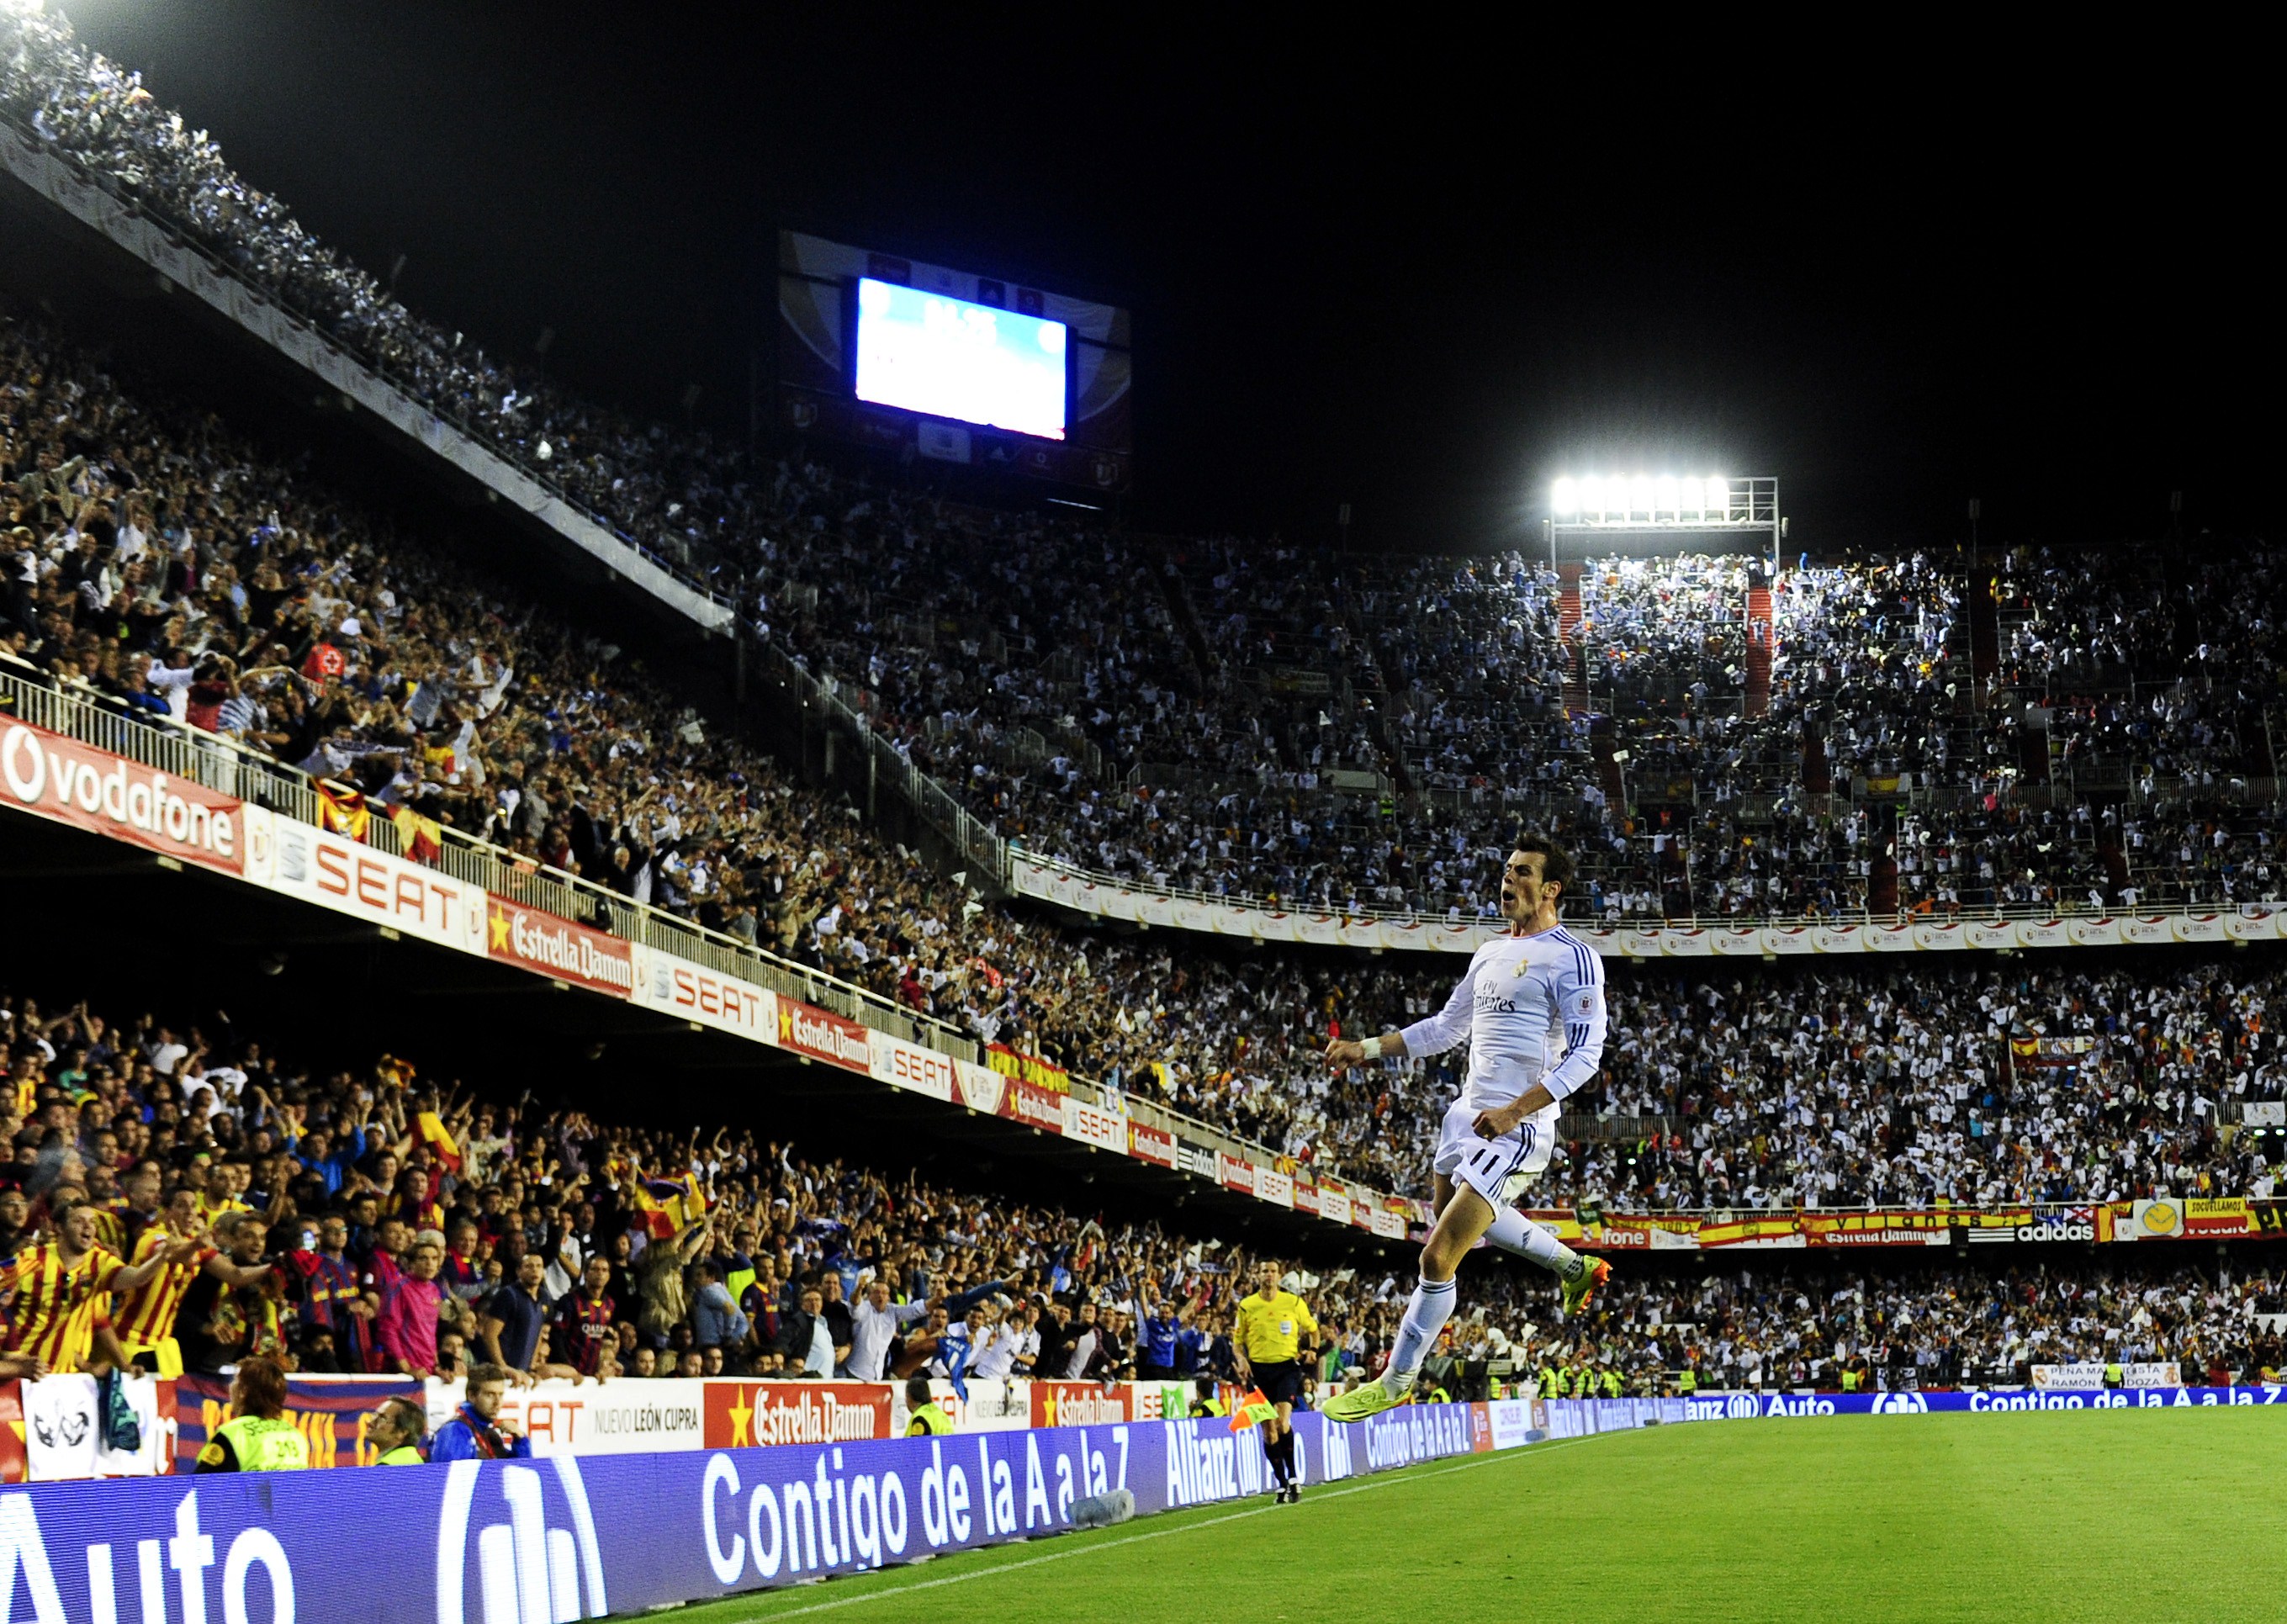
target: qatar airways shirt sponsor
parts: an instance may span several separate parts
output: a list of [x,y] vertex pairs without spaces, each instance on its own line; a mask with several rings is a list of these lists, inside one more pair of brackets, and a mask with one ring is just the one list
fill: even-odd
[[489,899],[487,918],[487,945],[492,958],[588,988],[625,997],[632,994],[636,973],[631,943],[495,897]]
[[833,1065],[871,1073],[872,1068],[870,1034],[866,1026],[791,999],[777,999],[777,1045]]
[[18,720],[0,725],[0,804],[12,805],[59,822],[223,871],[241,875],[246,870],[244,808],[239,799]]
[[633,946],[633,1001],[645,1007],[757,1042],[771,1042],[776,1040],[776,996],[767,989],[658,949]]

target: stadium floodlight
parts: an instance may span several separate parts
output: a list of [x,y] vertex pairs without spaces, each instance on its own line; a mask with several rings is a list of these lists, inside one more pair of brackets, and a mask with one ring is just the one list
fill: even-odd
[[1775,478],[1642,472],[1622,474],[1569,474],[1555,479],[1550,488],[1550,542],[1553,549],[1559,535],[1602,535],[1614,540],[1618,532],[1642,537],[1728,535],[1738,541],[1766,538],[1774,553],[1785,535]]

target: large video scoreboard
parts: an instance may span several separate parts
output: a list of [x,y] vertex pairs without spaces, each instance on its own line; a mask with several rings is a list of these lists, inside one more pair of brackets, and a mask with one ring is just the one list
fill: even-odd
[[1120,308],[784,230],[779,234],[777,411],[784,426],[954,463],[994,468],[1106,493],[1126,491],[1132,478],[1130,315]]

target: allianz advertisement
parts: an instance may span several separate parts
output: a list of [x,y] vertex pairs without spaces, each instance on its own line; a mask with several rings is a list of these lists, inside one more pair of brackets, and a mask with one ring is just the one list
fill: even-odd
[[[1069,1528],[1076,1502],[1116,1488],[1132,1492],[1139,1514],[1262,1493],[1270,1486],[1259,1438],[1221,1421],[1185,1421],[770,1448],[45,1485],[0,1492],[0,1619],[49,1624],[289,1624],[295,1620],[401,1624],[560,1624],[865,1569]],[[1315,1413],[1295,1416],[1305,1481],[1349,1476],[1490,1448],[1470,1405],[1411,1406],[1352,1429],[1327,1428]]]

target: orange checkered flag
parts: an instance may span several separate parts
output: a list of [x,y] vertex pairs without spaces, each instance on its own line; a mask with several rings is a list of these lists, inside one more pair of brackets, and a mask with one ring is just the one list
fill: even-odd
[[1229,1429],[1235,1433],[1276,1417],[1276,1407],[1257,1387],[1249,1391],[1235,1407]]

